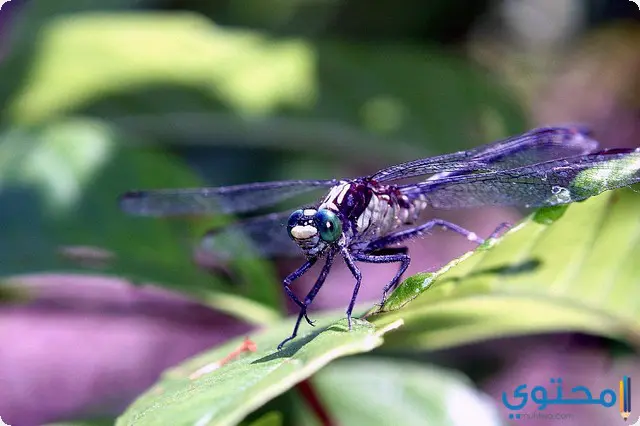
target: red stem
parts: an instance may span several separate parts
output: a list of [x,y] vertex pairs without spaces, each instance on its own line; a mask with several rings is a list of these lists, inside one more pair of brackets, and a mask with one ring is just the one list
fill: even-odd
[[323,426],[336,426],[336,424],[330,417],[328,412],[322,403],[313,385],[310,380],[306,379],[298,384],[297,387],[302,397],[311,409]]

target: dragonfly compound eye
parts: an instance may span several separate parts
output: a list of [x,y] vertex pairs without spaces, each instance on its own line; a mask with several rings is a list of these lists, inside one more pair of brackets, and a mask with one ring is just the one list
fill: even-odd
[[326,209],[321,209],[315,214],[314,221],[320,235],[320,238],[326,242],[331,243],[337,241],[342,233],[342,224],[340,219],[333,211]]
[[304,215],[303,210],[299,209],[291,213],[289,217],[287,226],[289,231],[294,227],[297,225],[300,220]]
[[318,232],[315,226],[313,218],[316,212],[316,209],[308,209],[304,210],[300,209],[294,211],[290,216],[288,220],[287,228],[289,236],[294,240],[299,241],[312,239],[312,238],[317,236]]

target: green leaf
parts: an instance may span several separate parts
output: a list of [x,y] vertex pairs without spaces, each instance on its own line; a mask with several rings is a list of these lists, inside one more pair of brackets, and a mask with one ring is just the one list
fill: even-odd
[[637,283],[639,268],[636,260],[640,255],[640,197],[636,191],[622,189],[608,192],[583,202],[571,204],[562,215],[564,207],[541,209],[501,238],[455,260],[437,272],[419,274],[405,280],[389,299],[384,312],[368,317],[373,324],[381,326],[403,319],[405,325],[388,337],[385,347],[433,349],[459,345],[486,339],[525,334],[560,331],[585,332],[625,341],[640,348],[640,307]]
[[336,313],[319,318],[317,330],[291,342],[281,351],[275,350],[278,343],[291,332],[292,322],[287,321],[266,331],[254,334],[251,338],[257,347],[257,352],[240,354],[236,360],[220,365],[222,361],[241,346],[242,340],[236,339],[218,348],[204,353],[164,373],[160,381],[130,406],[117,421],[117,426],[168,424],[176,426],[199,424],[231,425],[236,424],[258,407],[312,375],[334,359],[354,354],[371,351],[382,343],[382,335],[398,324],[392,324],[386,328],[376,329],[365,321],[354,320],[351,332],[346,331],[346,319],[330,325],[336,317]]
[[253,301],[220,293],[225,287],[220,279],[196,267],[192,257],[192,246],[197,242],[208,223],[208,218],[185,220],[163,220],[129,217],[120,210],[116,199],[121,193],[134,188],[161,186],[200,186],[201,182],[176,158],[154,151],[128,150],[123,142],[124,136],[100,121],[76,119],[30,128],[15,128],[0,135],[0,220],[3,224],[0,234],[0,278],[36,272],[95,273],[123,276],[137,282],[152,282],[186,292],[224,310],[263,323],[278,317],[265,306],[276,306],[280,297],[278,288],[268,280],[275,276],[265,262],[252,262],[253,273],[244,272],[245,276],[253,277],[248,286]]
[[338,424],[350,425],[365,424],[369,426],[399,424],[407,425],[428,424],[433,426],[470,425],[482,420],[482,424],[489,426],[503,424],[492,399],[476,390],[468,379],[460,374],[427,365],[395,359],[358,357],[337,361],[326,367],[313,377],[313,383],[326,410]]

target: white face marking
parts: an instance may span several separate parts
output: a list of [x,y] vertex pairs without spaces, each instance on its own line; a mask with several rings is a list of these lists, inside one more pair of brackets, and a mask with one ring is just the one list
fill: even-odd
[[312,237],[316,235],[318,231],[314,226],[308,225],[303,226],[297,225],[292,228],[290,232],[292,236],[296,239],[304,240]]
[[312,216],[316,214],[316,210],[314,209],[306,209],[302,211],[305,216]]

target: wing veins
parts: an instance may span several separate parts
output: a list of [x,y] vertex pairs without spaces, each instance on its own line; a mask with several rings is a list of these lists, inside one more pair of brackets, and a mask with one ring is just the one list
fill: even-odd
[[469,150],[411,161],[381,170],[370,177],[373,179],[382,182],[431,174],[436,174],[433,178],[463,174],[501,170],[567,157],[586,154],[594,151],[597,147],[597,142],[589,137],[589,132],[583,127],[572,126],[539,127],[526,133],[490,143]]
[[630,185],[640,181],[640,152],[632,149],[626,150],[605,151],[506,170],[502,170],[468,175],[448,176],[414,185],[401,186],[400,190],[411,197],[423,196],[433,208],[460,208],[487,205],[524,205],[528,207],[535,207],[562,204],[583,200],[604,191]]
[[129,214],[145,216],[173,216],[207,214],[220,213],[225,214],[250,212],[264,207],[268,207],[293,197],[318,189],[327,188],[336,185],[338,180],[292,180],[288,181],[263,182],[223,187],[174,189],[164,189],[140,191],[131,191],[122,195],[119,201],[121,209]]

